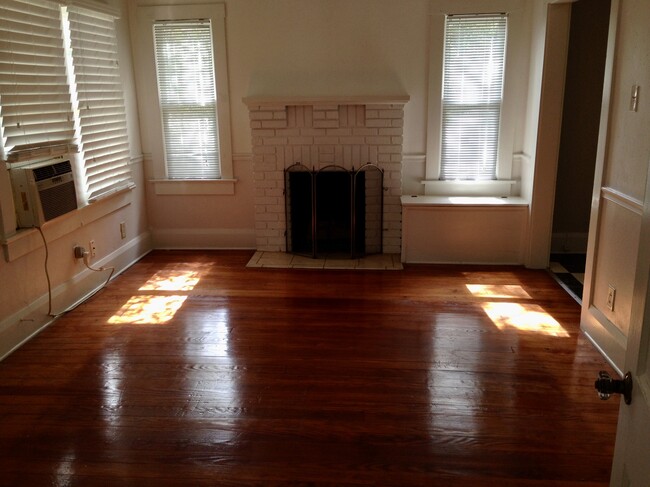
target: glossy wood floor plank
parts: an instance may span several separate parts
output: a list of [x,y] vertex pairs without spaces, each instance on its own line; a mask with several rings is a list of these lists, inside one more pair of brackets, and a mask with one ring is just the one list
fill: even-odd
[[407,266],[404,271],[246,269],[251,251],[205,252],[155,251],[140,261],[82,306],[64,316],[0,364],[0,485],[261,485],[277,485],[604,486],[608,484],[619,400],[599,401],[592,386],[599,369],[612,371],[579,331],[579,306],[544,272],[515,267],[463,266]]

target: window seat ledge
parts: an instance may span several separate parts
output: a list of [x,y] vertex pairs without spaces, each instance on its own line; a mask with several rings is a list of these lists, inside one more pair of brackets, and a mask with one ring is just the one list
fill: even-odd
[[502,197],[496,196],[445,196],[423,195],[405,195],[401,197],[401,203],[403,207],[439,207],[443,206],[460,207],[490,207],[513,206],[528,206],[529,203],[524,198],[513,196]]

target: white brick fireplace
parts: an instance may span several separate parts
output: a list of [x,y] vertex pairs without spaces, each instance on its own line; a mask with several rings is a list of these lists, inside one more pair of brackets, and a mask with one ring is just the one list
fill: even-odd
[[257,249],[261,251],[286,251],[285,228],[284,170],[295,163],[317,170],[333,164],[349,170],[371,162],[384,170],[384,200],[383,253],[400,253],[402,220],[400,199],[402,159],[403,108],[409,96],[402,96],[294,98],[264,97],[250,97],[243,99],[249,108],[253,151],[253,167],[255,186],[255,228]]

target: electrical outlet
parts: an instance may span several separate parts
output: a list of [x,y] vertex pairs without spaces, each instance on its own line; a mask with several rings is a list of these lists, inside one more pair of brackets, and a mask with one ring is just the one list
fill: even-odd
[[607,302],[606,304],[608,309],[612,311],[614,310],[615,297],[616,293],[616,289],[611,285],[609,285],[608,288]]
[[120,231],[121,239],[125,239],[126,237],[126,223],[124,222],[120,222]]
[[94,240],[90,240],[89,243],[89,253],[91,257],[95,257],[96,255],[96,245]]

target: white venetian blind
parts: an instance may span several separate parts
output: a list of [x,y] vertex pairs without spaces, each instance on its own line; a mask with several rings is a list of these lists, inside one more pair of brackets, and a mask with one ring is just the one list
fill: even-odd
[[492,15],[448,16],[446,22],[443,75],[442,142],[441,179],[450,180],[488,180],[496,178],[496,171],[505,59],[507,16],[503,14]]
[[2,146],[3,158],[12,161],[29,158],[33,151],[47,147],[51,154],[67,151],[74,136],[74,126],[65,63],[59,4],[42,0],[1,0],[0,5],[0,113],[2,132]]
[[167,175],[170,179],[217,179],[221,177],[220,166],[216,92],[212,42],[212,28],[209,20],[155,22],[153,27],[159,98],[162,117]]
[[92,201],[103,195],[126,187],[132,184],[131,174],[129,162],[130,154],[123,92],[118,63],[116,32],[112,16],[78,7],[70,6],[68,10],[71,50],[79,118],[79,132],[87,187],[86,192],[88,199]]

